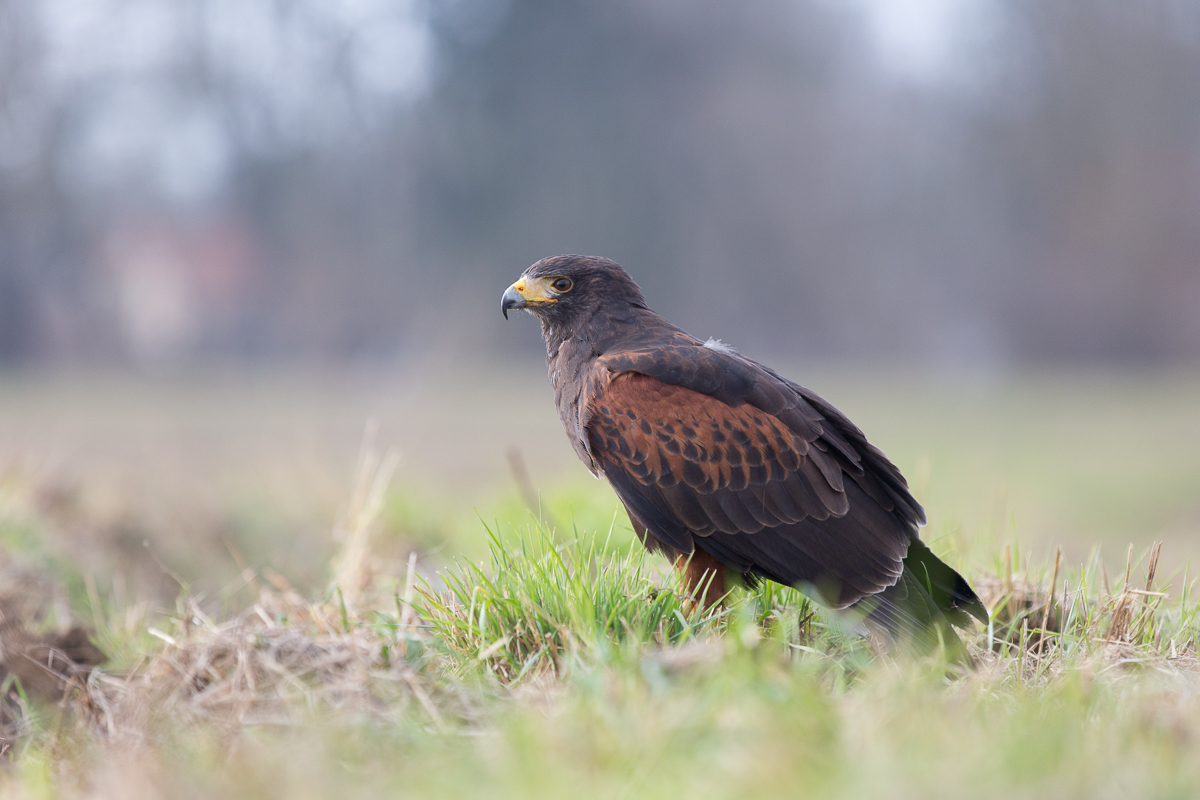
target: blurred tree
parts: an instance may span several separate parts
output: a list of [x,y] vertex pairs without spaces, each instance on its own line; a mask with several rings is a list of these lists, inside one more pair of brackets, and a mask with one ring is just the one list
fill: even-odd
[[884,0],[763,0],[747,3],[611,0],[467,0],[0,0],[0,314],[5,356],[177,358],[206,353],[339,356],[486,342],[497,288],[541,255],[574,250],[609,255],[633,270],[658,308],[699,335],[717,334],[754,353],[776,341],[795,342],[791,355],[913,358],[979,366],[1017,359],[1197,359],[1200,346],[1200,5],[1179,0],[1084,5],[1072,0],[906,2],[904,15]]

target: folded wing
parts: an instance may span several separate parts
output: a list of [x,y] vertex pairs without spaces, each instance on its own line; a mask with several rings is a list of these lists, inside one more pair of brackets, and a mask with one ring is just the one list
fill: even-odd
[[592,457],[617,491],[635,522],[666,550],[689,554],[697,544],[735,570],[790,585],[805,582],[815,585],[836,606],[845,606],[897,582],[920,512],[895,468],[877,451],[853,440],[862,436],[848,421],[842,426],[792,386],[752,362],[697,348],[701,353],[649,353],[603,359],[586,397],[584,424]]

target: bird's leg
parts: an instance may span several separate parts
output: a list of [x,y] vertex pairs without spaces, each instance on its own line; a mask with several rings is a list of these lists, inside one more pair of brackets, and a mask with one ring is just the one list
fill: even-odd
[[690,602],[699,604],[702,608],[707,610],[717,603],[727,592],[726,568],[722,563],[705,551],[697,547],[691,555],[680,554],[674,563],[680,572],[685,593]]

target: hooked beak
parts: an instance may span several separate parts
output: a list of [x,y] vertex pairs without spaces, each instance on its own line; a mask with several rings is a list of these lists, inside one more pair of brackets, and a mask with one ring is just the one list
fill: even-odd
[[558,302],[545,278],[528,278],[522,277],[506,289],[502,296],[502,312],[507,320],[508,310],[528,308],[534,306],[550,304]]
[[513,286],[509,286],[504,292],[502,296],[502,312],[506,320],[508,319],[508,311],[511,309],[517,309],[524,308],[526,304],[525,300]]

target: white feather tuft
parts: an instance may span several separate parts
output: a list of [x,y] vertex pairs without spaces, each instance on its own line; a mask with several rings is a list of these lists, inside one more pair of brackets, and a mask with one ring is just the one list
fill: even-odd
[[720,340],[713,337],[711,337],[706,341],[704,343],[704,347],[720,352],[731,354],[735,354],[736,350]]

